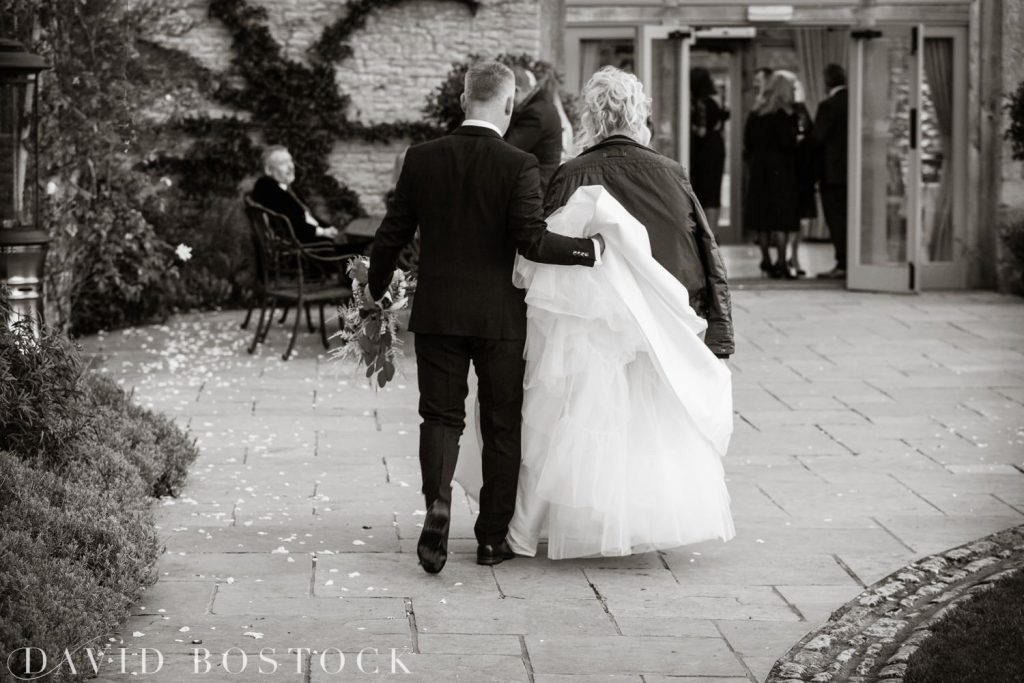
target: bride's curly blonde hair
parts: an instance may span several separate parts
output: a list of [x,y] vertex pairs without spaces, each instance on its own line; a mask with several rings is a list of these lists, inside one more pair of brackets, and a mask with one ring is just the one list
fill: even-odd
[[628,131],[630,137],[641,141],[645,136],[644,129],[651,109],[651,98],[644,93],[643,86],[636,76],[611,66],[606,66],[595,73],[586,83],[581,96],[580,128],[576,140],[576,148],[581,151],[599,142],[617,130]]

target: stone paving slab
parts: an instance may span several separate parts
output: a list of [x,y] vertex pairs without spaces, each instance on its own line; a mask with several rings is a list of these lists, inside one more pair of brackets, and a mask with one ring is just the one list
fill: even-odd
[[335,647],[344,652],[356,652],[365,647],[387,651],[391,648],[411,653],[413,645],[404,611],[394,618],[395,630],[389,630],[392,622],[353,620],[342,605],[337,605],[335,612],[318,616],[303,616],[291,614],[227,615],[202,615],[181,617],[138,619],[132,636],[125,638],[123,646],[130,651],[137,651],[155,641],[161,643],[159,650],[165,655],[191,655],[198,646],[218,655],[230,651],[256,655],[265,648],[272,648],[281,653],[301,647],[322,652]]
[[627,636],[581,636],[547,639],[528,636],[526,640],[534,670],[542,674],[569,674],[580,671],[624,675],[636,673],[685,675],[704,674],[719,676],[743,676],[747,671],[724,642],[717,638],[662,638]]
[[[407,357],[396,380],[381,392],[368,388],[357,371],[326,358],[315,335],[301,334],[293,360],[279,359],[287,334],[277,326],[253,356],[244,352],[251,335],[238,329],[241,312],[183,316],[163,325],[110,333],[83,340],[95,367],[134,391],[135,401],[168,414],[193,432],[201,451],[181,498],[159,501],[155,513],[166,551],[157,564],[160,581],[145,593],[121,636],[136,670],[141,647],[160,648],[168,660],[158,676],[118,674],[116,661],[106,665],[99,680],[191,681],[186,634],[200,634],[213,653],[206,681],[290,680],[302,683],[357,679],[354,656],[364,646],[381,650],[379,676],[408,680],[525,681],[551,683],[602,681],[760,681],[788,647],[863,588],[916,558],[1019,523],[1024,519],[1024,308],[1019,300],[981,292],[905,297],[830,291],[742,291],[733,299],[739,350],[733,360],[735,431],[725,466],[737,531],[735,539],[631,557],[561,561],[519,558],[491,569],[474,565],[473,506],[456,490],[450,560],[441,576],[427,576],[416,566],[415,546],[424,515],[418,467],[415,364]],[[335,648],[348,654],[344,671],[312,654],[284,654],[274,675],[258,673],[253,658],[245,675],[225,671],[220,651],[234,646],[255,654],[264,643],[274,647]],[[413,673],[389,673],[391,646]],[[475,454],[475,436],[466,434],[463,454]],[[225,663],[237,670],[239,651]]]

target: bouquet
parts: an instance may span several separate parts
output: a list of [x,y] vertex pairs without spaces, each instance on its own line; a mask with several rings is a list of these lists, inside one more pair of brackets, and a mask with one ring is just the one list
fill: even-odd
[[343,360],[348,359],[355,360],[357,367],[365,365],[367,379],[376,377],[376,385],[381,388],[394,378],[397,358],[402,355],[397,346],[401,344],[397,337],[399,327],[397,313],[408,306],[408,298],[415,288],[414,277],[400,269],[396,270],[380,308],[373,307],[373,302],[368,300],[366,289],[370,261],[365,256],[350,260],[347,271],[353,282],[353,297],[347,304],[339,308],[339,318],[342,323],[342,329],[331,337],[341,339],[341,345],[330,352],[333,358]]

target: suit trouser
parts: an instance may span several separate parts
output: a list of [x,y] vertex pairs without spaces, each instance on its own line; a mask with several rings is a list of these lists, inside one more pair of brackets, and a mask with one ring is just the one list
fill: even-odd
[[483,484],[479,495],[480,511],[475,527],[475,534],[480,544],[495,544],[504,540],[514,512],[521,455],[521,416],[525,367],[524,340],[495,340],[460,336],[415,334],[415,345],[419,392],[419,410],[422,421],[420,433],[420,462],[425,500],[428,507],[438,498],[451,503],[453,479],[458,455],[458,443],[465,426],[465,402],[468,392],[468,373],[471,361],[477,373],[480,409]]
[[847,185],[843,184],[824,184],[820,190],[823,210],[835,251],[836,263],[837,267],[847,269]]

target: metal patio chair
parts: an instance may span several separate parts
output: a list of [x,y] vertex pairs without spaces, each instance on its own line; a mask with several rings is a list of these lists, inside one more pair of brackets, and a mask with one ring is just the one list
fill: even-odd
[[305,309],[308,329],[313,332],[310,307],[318,306],[321,340],[325,349],[329,347],[324,314],[324,306],[344,304],[352,295],[351,288],[340,283],[339,278],[349,260],[356,257],[349,255],[335,256],[333,243],[303,244],[297,239],[288,217],[265,208],[246,195],[245,209],[250,225],[255,254],[256,282],[255,306],[260,306],[260,315],[248,352],[253,353],[259,344],[264,342],[273,320],[275,308],[283,307],[282,323],[292,305],[297,309],[288,346],[282,358],[287,361],[294,348],[302,313]]

